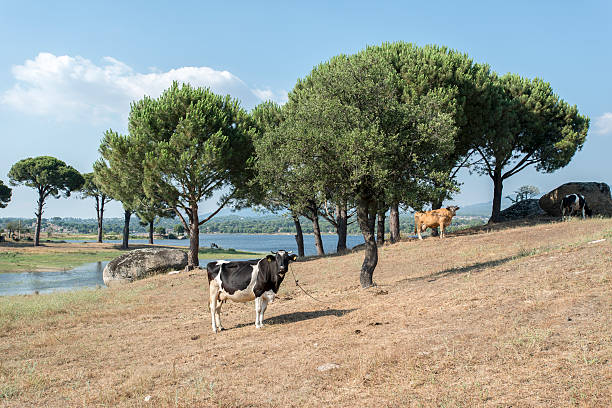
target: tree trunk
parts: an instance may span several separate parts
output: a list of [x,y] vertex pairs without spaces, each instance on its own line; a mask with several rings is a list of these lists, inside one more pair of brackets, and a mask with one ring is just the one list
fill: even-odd
[[494,185],[494,192],[492,208],[492,213],[488,223],[500,222],[501,205],[503,188],[503,180],[501,170],[495,170],[492,177]]
[[149,244],[151,244],[151,246],[154,242],[153,243],[154,226],[154,222],[152,219],[149,223]]
[[198,207],[197,202],[191,204],[191,208],[189,216],[190,221],[189,230],[189,234],[190,244],[188,256],[188,264],[185,270],[192,270],[199,266],[199,260],[198,256],[199,246],[199,226]]
[[[432,201],[431,206],[432,204],[432,210],[440,209],[442,207],[443,201],[444,200],[439,199],[437,200]],[[435,237],[439,236],[439,230],[436,226],[436,228],[431,228],[431,236],[434,237]]]
[[399,242],[401,238],[400,233],[399,209],[399,204],[395,203],[391,205],[390,212],[389,222],[390,226],[390,240],[391,244]]
[[360,281],[362,288],[367,288],[373,286],[373,281],[372,279],[374,270],[377,264],[378,258],[377,247],[375,239],[375,225],[376,213],[373,209],[373,203],[369,200],[360,197],[357,209],[357,218],[365,243],[365,255],[360,274]]
[[123,236],[123,240],[122,244],[121,249],[128,249],[129,245],[129,227],[131,215],[131,211],[126,209],[124,212],[124,221]]
[[[97,223],[98,225],[98,229],[97,240],[98,244],[103,242],[103,216],[104,210],[105,198],[106,197],[102,196],[101,204],[99,208],[99,212],[97,209],[98,217]],[[98,200],[96,197],[96,207],[98,207]]]
[[338,237],[337,248],[337,253],[343,253],[347,251],[347,233],[348,225],[346,205],[338,205],[336,208],[336,213],[337,233]]
[[296,231],[296,235],[294,236],[295,238],[298,250],[298,255],[299,257],[303,257],[305,256],[304,247],[304,240],[302,228],[300,223],[299,218],[296,214],[292,212],[292,217],[295,225]]
[[311,219],[313,226],[313,231],[315,242],[315,246],[317,250],[317,255],[321,256],[325,254],[322,240],[318,216],[314,215],[312,219]]
[[44,202],[44,197],[41,195],[39,195],[38,203],[38,209],[37,213],[35,213],[37,220],[35,234],[35,241],[34,245],[37,246],[41,245],[40,244],[40,240],[41,222],[43,210]]
[[384,244],[385,238],[385,218],[386,220],[385,212],[386,211],[382,210],[378,212],[377,217],[377,245],[381,246]]

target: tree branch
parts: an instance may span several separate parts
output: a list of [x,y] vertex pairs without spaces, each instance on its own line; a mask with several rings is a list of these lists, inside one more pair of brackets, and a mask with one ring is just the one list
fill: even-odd
[[[455,170],[451,172],[450,177],[450,179],[453,179],[461,168],[463,168],[466,163],[474,152],[474,150],[471,150],[466,156],[464,160],[462,161],[460,165],[456,166]],[[469,167],[469,166],[470,165],[466,166]]]
[[186,231],[189,231],[189,227],[181,213],[180,213],[176,207],[172,207],[172,211],[173,209],[176,215],[177,214],[179,217]]
[[223,202],[218,209],[214,211],[211,215],[201,221],[200,221],[198,225],[201,225],[205,223],[215,216],[222,209],[230,202],[233,197],[235,193],[235,189]]
[[524,165],[514,171],[511,172],[513,173],[507,173],[502,177],[505,179],[514,175],[521,171],[527,167],[538,162],[538,160],[530,160],[526,162],[525,161]]
[[325,212],[321,213],[322,217],[326,220],[333,226],[337,229],[338,225],[334,216],[335,215],[330,214],[327,201],[325,201],[324,207],[324,211]]
[[513,153],[516,149],[518,145],[518,140],[515,139],[511,149],[510,150],[510,154],[503,160],[501,164],[501,168],[505,167],[508,162],[512,157],[512,151]]
[[482,158],[485,162],[487,169],[488,175],[492,178],[494,178],[493,174],[492,167],[489,162],[486,158],[484,154],[479,147],[476,147],[476,149],[480,154]]
[[517,173],[526,167],[538,161],[536,160],[530,160],[528,163],[528,159],[533,155],[533,152],[530,152],[521,159],[512,169],[505,173],[502,177],[502,179],[505,179]]

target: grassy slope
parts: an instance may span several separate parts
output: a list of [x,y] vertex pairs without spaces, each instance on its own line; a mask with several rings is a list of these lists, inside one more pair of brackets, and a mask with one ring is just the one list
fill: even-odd
[[[110,260],[124,253],[117,244],[77,243],[66,242],[60,243],[48,242],[39,247],[35,247],[30,243],[20,244],[5,243],[0,245],[0,273],[30,271],[60,271],[72,268],[86,263]],[[199,252],[201,258],[215,258],[219,259],[228,258],[251,258],[256,257],[258,253],[232,250],[201,248]],[[132,245],[130,249],[149,247],[146,245]],[[174,247],[186,250],[186,247]]]
[[[205,272],[158,276],[121,288],[0,299],[0,401],[8,406],[148,406],[144,396],[151,396],[150,406],[602,406],[610,406],[612,343],[612,220],[589,220],[585,222],[553,223],[437,239],[404,242],[382,248],[375,277],[378,287],[362,291],[357,284],[363,253],[298,262],[291,267],[306,290],[326,303],[318,303],[302,293],[289,276],[280,291],[280,297],[268,309],[265,329],[255,330],[253,304],[225,304],[222,317],[228,330],[216,335],[211,334]],[[340,367],[320,373],[316,367],[332,362]],[[605,237],[605,242],[589,243]]]

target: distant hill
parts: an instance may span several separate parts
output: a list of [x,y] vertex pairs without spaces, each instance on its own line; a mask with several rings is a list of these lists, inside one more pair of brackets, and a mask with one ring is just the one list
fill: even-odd
[[[462,206],[457,214],[463,216],[490,216],[492,208],[492,201],[488,201],[490,202],[472,204],[470,205]],[[514,204],[507,198],[503,198],[502,201],[501,208],[502,210]]]
[[[253,218],[267,217],[277,215],[281,214],[275,214],[268,211],[257,211],[251,208],[244,209],[235,211],[228,208],[224,208],[216,215],[217,217],[238,216],[238,217]],[[205,218],[212,214],[211,212],[203,214],[200,214],[199,217],[201,219]]]

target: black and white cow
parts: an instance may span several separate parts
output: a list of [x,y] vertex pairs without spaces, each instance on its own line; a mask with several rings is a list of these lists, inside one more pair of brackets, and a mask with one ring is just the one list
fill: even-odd
[[581,214],[583,219],[587,216],[591,216],[592,212],[589,208],[584,197],[580,194],[570,194],[565,196],[562,200],[561,205],[561,212],[563,221],[566,217],[566,215],[569,217],[576,214]]
[[289,263],[297,259],[297,255],[291,253],[284,250],[280,250],[259,260],[239,261],[223,261],[211,262],[207,264],[210,296],[210,307],[213,332],[221,331],[220,312],[222,304],[228,299],[237,302],[247,302],[255,299],[255,326],[259,328],[263,327],[264,314],[268,304],[273,301],[285,276],[288,271]]

